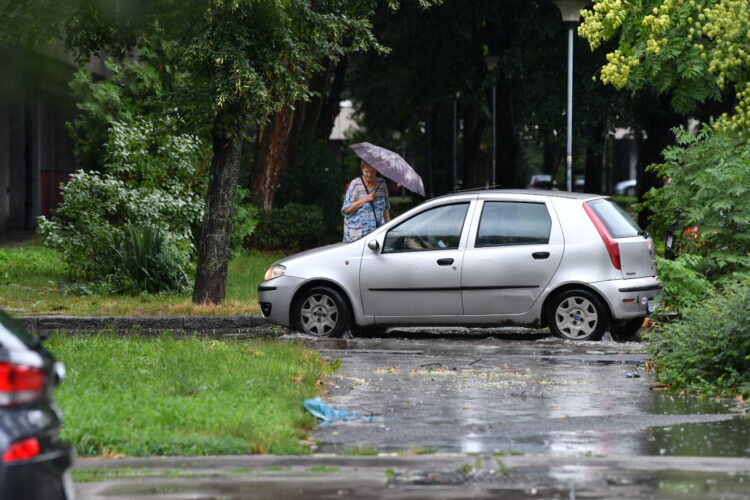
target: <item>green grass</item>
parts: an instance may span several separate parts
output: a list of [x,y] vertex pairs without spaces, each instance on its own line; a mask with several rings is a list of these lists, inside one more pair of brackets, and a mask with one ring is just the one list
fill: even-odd
[[232,259],[229,265],[225,302],[218,306],[198,306],[192,303],[190,294],[164,294],[118,295],[97,293],[84,285],[70,283],[58,252],[44,247],[36,241],[24,246],[13,248],[0,248],[0,306],[14,315],[34,313],[55,313],[86,316],[177,315],[258,315],[257,287],[269,265],[284,256],[279,254],[267,252],[248,251]]
[[44,343],[66,366],[69,375],[56,391],[56,398],[65,416],[62,438],[72,443],[80,456],[121,456],[240,454],[250,453],[309,454],[309,445],[304,441],[307,432],[314,424],[314,418],[303,409],[302,401],[319,393],[318,380],[328,368],[316,352],[307,350],[299,343],[270,340],[220,341],[197,337],[176,339],[166,335],[156,338],[122,337],[102,332],[94,336],[53,336]]

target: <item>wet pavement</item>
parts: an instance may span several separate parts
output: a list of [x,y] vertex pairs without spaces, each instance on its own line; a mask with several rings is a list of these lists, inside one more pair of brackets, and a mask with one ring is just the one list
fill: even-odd
[[79,460],[76,466],[76,490],[80,499],[121,498],[171,499],[256,498],[396,498],[713,499],[750,499],[750,418],[738,404],[689,398],[659,390],[647,366],[643,343],[565,342],[543,333],[502,330],[438,331],[401,330],[379,338],[317,339],[288,334],[290,340],[300,339],[329,358],[341,360],[341,368],[329,378],[325,399],[333,408],[357,411],[358,418],[318,427],[313,436],[317,441],[316,454],[309,456],[255,456]]
[[411,450],[452,453],[525,453],[563,455],[646,455],[750,457],[750,419],[734,404],[686,397],[656,389],[653,374],[645,368],[647,357],[642,343],[590,342],[566,342],[546,335],[528,334],[529,341],[515,333],[445,337],[393,332],[394,338],[320,340],[310,343],[324,355],[340,360],[342,368],[330,377],[327,400],[332,407],[357,411],[363,418],[319,428],[314,437],[320,442],[318,451],[338,453],[365,450],[384,452]]

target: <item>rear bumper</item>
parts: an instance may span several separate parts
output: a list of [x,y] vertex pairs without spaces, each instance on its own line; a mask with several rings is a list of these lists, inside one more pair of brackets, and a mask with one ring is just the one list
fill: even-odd
[[45,499],[54,500],[73,500],[74,496],[70,474],[70,469],[73,463],[73,457],[71,447],[65,443],[59,443],[56,447],[32,459],[3,464],[0,468],[0,498],[6,499],[25,500]]
[[592,284],[607,301],[614,321],[623,321],[648,315],[647,304],[661,292],[662,282],[654,277],[597,282]]

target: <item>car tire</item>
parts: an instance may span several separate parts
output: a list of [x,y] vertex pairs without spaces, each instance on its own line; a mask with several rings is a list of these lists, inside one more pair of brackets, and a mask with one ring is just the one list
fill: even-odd
[[642,327],[645,316],[631,319],[621,323],[611,325],[610,330],[612,337],[617,340],[633,340]]
[[340,337],[346,330],[350,329],[351,317],[348,304],[339,291],[327,286],[316,286],[302,292],[295,300],[293,306],[293,325],[296,330],[316,337]]
[[547,323],[553,335],[568,340],[600,340],[604,332],[609,328],[610,318],[609,312],[606,306],[599,297],[588,291],[580,289],[564,291],[551,300],[547,309]]

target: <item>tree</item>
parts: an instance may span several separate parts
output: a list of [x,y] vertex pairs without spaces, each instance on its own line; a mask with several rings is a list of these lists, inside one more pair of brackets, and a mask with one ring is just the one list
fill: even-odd
[[158,36],[176,43],[181,52],[176,62],[190,75],[190,91],[173,97],[183,113],[209,127],[213,153],[193,299],[197,303],[220,303],[224,298],[233,208],[236,195],[239,160],[243,138],[251,128],[262,125],[272,113],[296,101],[310,97],[307,79],[321,69],[320,62],[324,57],[336,57],[350,50],[363,50],[377,46],[370,32],[370,25],[365,16],[350,16],[346,9],[340,9],[343,0],[320,0],[314,3],[303,0],[217,0],[213,2],[164,0],[121,2],[115,0],[50,2],[46,0],[9,2],[2,10],[5,39],[24,44],[34,44],[53,36],[63,37],[67,46],[83,61],[91,53],[102,51],[115,55],[124,55],[146,36]]
[[[544,172],[551,173],[561,157],[560,148],[565,136],[565,117],[566,33],[558,10],[551,1],[508,0],[504,1],[447,2],[426,12],[418,10],[413,2],[405,2],[396,14],[381,8],[374,18],[375,33],[379,41],[393,49],[386,57],[374,53],[356,54],[351,57],[347,91],[359,107],[362,121],[370,139],[376,139],[400,151],[407,150],[417,166],[434,165],[421,171],[428,186],[434,176],[435,192],[452,191],[452,126],[453,100],[458,96],[460,152],[459,173],[465,187],[484,186],[488,178],[491,148],[491,88],[495,83],[497,91],[497,183],[507,187],[522,186],[526,160],[522,146],[524,142],[533,142],[545,150]],[[604,50],[593,53],[577,38],[574,85],[576,148],[602,151],[605,133],[613,130],[616,123],[630,122],[628,97],[591,80]],[[495,54],[499,59],[496,68],[488,72],[484,55]],[[592,137],[590,130],[601,132]]]
[[618,47],[607,54],[607,64],[601,68],[600,77],[602,81],[619,89],[626,88],[632,90],[651,87],[660,93],[669,93],[674,109],[683,113],[695,111],[698,105],[709,100],[719,101],[733,94],[734,100],[722,114],[717,123],[719,127],[733,130],[746,137],[750,131],[750,0],[648,0],[625,4],[620,0],[594,0],[592,8],[583,11],[583,21],[578,30],[579,34],[588,40],[593,50],[605,41],[615,39]]

